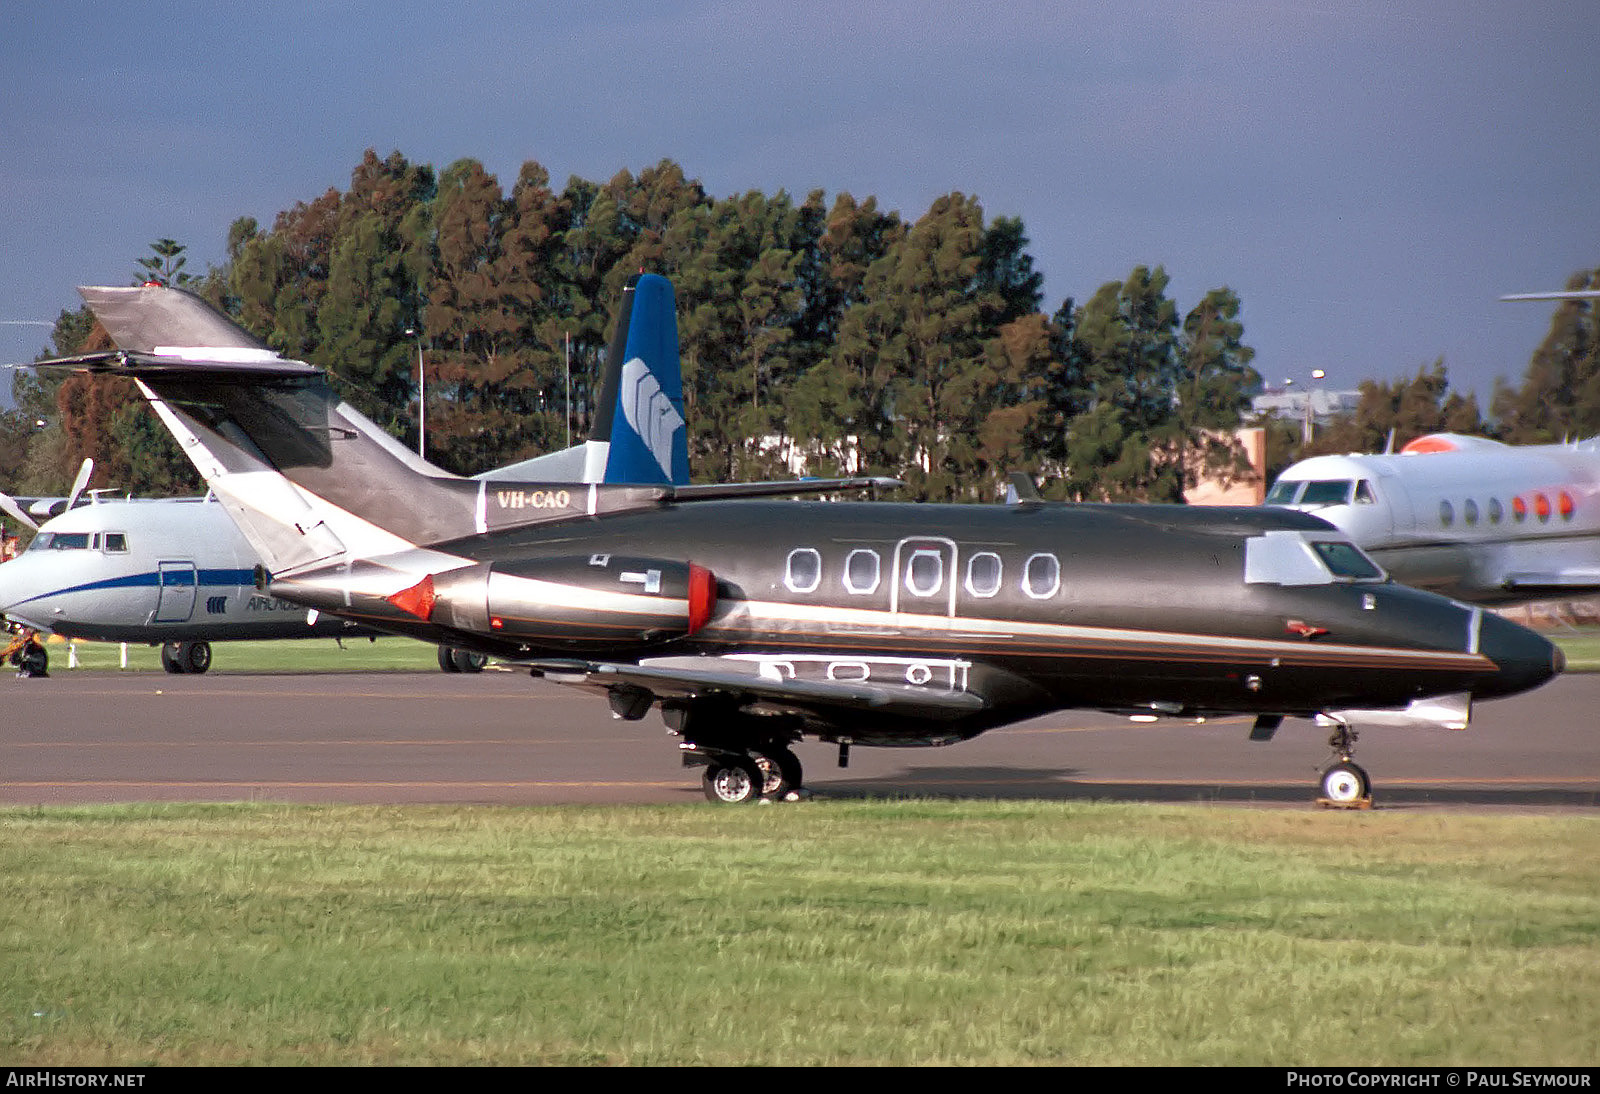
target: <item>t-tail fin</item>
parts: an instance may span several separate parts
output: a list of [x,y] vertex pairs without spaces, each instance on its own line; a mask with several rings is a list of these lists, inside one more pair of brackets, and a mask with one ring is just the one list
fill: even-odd
[[685,485],[690,480],[674,295],[670,281],[658,275],[642,274],[631,280],[625,292],[617,330],[609,350],[595,427],[588,446],[585,480],[615,483],[655,483]]

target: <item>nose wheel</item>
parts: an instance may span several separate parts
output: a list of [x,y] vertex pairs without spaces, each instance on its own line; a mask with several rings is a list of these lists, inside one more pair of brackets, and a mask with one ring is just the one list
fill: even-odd
[[1352,809],[1368,809],[1372,807],[1371,782],[1366,770],[1352,760],[1352,752],[1358,736],[1348,725],[1338,722],[1328,742],[1337,760],[1322,772],[1319,782],[1321,793],[1318,803],[1329,808]]

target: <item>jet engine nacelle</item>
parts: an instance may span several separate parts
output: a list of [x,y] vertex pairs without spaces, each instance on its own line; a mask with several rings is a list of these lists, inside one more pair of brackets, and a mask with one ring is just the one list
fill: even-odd
[[387,599],[395,606],[442,626],[530,645],[578,648],[591,644],[611,645],[631,637],[644,646],[693,635],[711,619],[716,603],[716,580],[706,568],[683,561],[598,554],[587,556],[483,563],[434,576]]

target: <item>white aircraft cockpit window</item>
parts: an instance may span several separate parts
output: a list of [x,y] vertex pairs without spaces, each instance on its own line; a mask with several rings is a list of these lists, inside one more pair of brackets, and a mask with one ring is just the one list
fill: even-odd
[[1304,484],[1300,481],[1279,479],[1272,487],[1265,499],[1264,504],[1285,506],[1293,504],[1297,490]]
[[1351,480],[1309,481],[1298,502],[1303,507],[1316,507],[1348,504],[1354,484]]
[[1362,505],[1368,505],[1375,504],[1376,496],[1370,481],[1362,479],[1357,481],[1355,488],[1354,499],[1355,504]]
[[1058,591],[1060,584],[1060,566],[1056,555],[1045,553],[1031,555],[1025,565],[1023,584],[1023,591],[1032,599],[1046,599],[1054,595]]
[[939,592],[943,582],[943,556],[939,551],[927,549],[918,549],[913,552],[906,566],[905,588],[917,597],[931,597]]
[[1336,582],[1379,582],[1387,580],[1387,574],[1354,544],[1344,540],[1324,538],[1293,530],[1274,530],[1246,539],[1244,580],[1248,584],[1272,584],[1286,586],[1328,584]]
[[868,549],[856,549],[851,551],[847,557],[844,576],[845,589],[853,595],[866,595],[875,592],[879,584],[880,576],[880,558],[876,551]]
[[969,559],[965,584],[968,592],[975,597],[988,598],[995,596],[1001,587],[1003,576],[1003,566],[1000,557],[996,553],[984,551],[974,554]]
[[819,551],[811,548],[796,548],[789,553],[786,566],[785,585],[790,591],[798,593],[810,593],[816,589],[821,579],[821,563]]
[[30,545],[30,550],[77,550],[88,549],[90,545],[90,534],[86,532],[74,533],[56,532],[39,534]]
[[106,532],[104,538],[103,550],[108,553],[127,553],[126,534],[118,532]]

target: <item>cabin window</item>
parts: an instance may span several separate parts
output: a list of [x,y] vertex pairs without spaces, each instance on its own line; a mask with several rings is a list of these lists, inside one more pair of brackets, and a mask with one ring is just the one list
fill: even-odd
[[1439,512],[1440,523],[1445,527],[1449,527],[1453,525],[1454,521],[1454,508],[1448,499],[1440,501]]
[[1479,519],[1479,509],[1477,504],[1474,499],[1469,499],[1464,503],[1463,512],[1463,518],[1466,524],[1471,525],[1476,525]]
[[786,568],[785,584],[790,591],[797,593],[810,593],[816,589],[821,580],[821,563],[819,551],[811,548],[799,548],[791,551],[788,556]]
[[943,557],[940,551],[926,549],[919,549],[913,552],[906,566],[905,588],[917,597],[932,597],[940,591],[943,581]]
[[992,552],[979,552],[969,559],[966,581],[967,592],[976,597],[987,598],[995,596],[1001,587],[1003,575],[1003,566],[1000,557]]
[[1517,496],[1513,498],[1511,505],[1514,520],[1518,523],[1525,521],[1527,514],[1527,504],[1521,496]]
[[1504,508],[1501,502],[1496,498],[1491,498],[1488,503],[1487,510],[1489,522],[1496,525],[1502,522],[1504,514]]
[[123,553],[127,552],[126,534],[115,532],[105,533],[104,550],[108,553]]
[[1022,587],[1024,592],[1030,597],[1036,599],[1044,599],[1053,596],[1060,587],[1060,571],[1059,562],[1055,555],[1046,553],[1031,555],[1025,565]]
[[1573,499],[1567,491],[1560,491],[1558,498],[1558,510],[1563,520],[1571,520],[1575,511],[1575,504]]
[[1541,493],[1534,494],[1534,510],[1540,522],[1543,523],[1547,522],[1550,516],[1551,510],[1550,504],[1545,494]]
[[877,551],[866,549],[857,549],[851,551],[847,557],[844,578],[845,589],[853,595],[865,595],[873,593],[877,589],[880,578],[880,559]]

